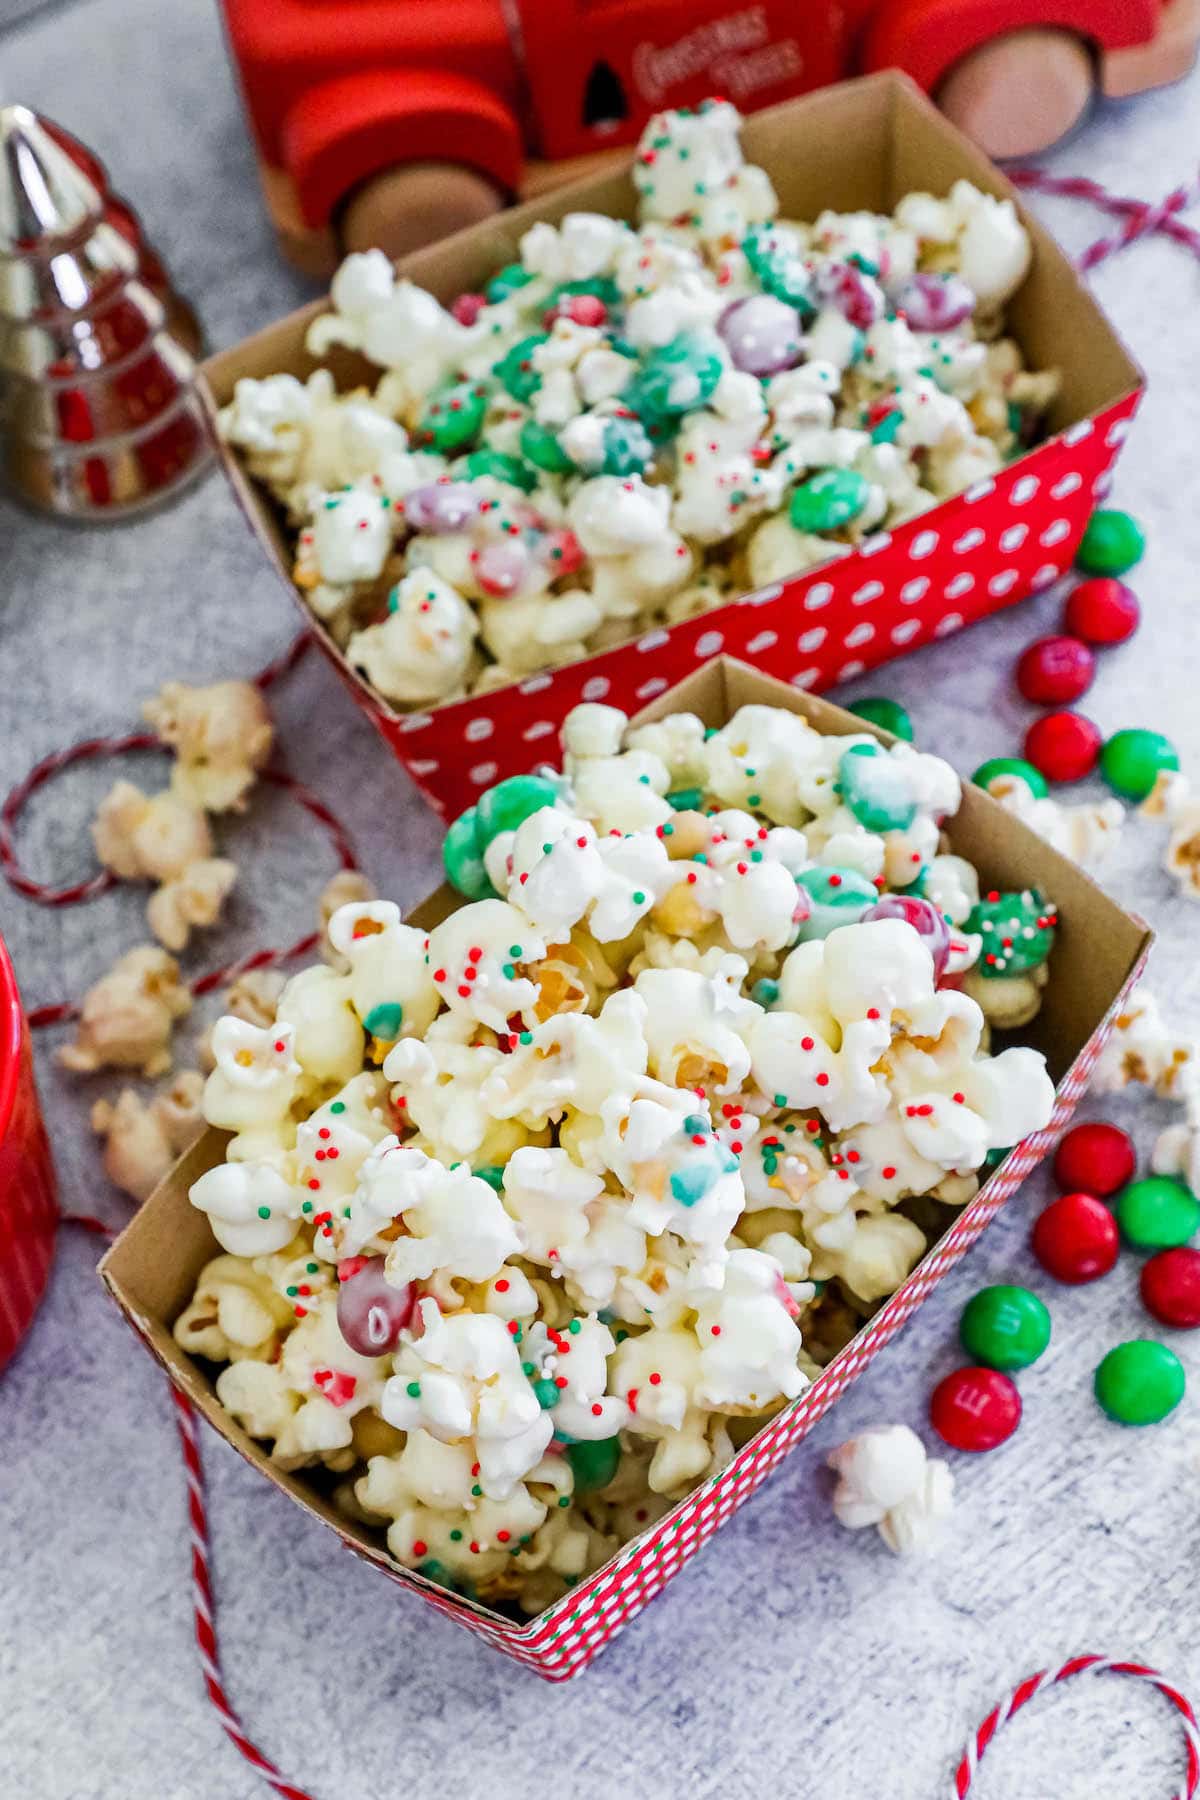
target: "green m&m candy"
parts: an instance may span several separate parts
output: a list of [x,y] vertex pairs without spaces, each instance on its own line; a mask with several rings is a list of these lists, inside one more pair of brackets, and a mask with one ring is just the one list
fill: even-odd
[[800,313],[802,321],[815,316],[817,309],[811,274],[806,268],[799,252],[779,237],[769,225],[754,227],[742,241],[741,248],[751,269],[765,292],[793,307]]
[[484,791],[476,805],[477,831],[482,851],[498,833],[515,830],[534,813],[545,807],[554,807],[558,798],[559,790],[556,784],[546,777],[529,774],[511,777]]
[[473,479],[488,476],[518,488],[525,493],[532,492],[537,484],[536,472],[518,457],[485,446],[472,451],[465,460],[464,470],[468,478]]
[[1150,1176],[1133,1182],[1122,1191],[1115,1202],[1114,1209],[1119,1227],[1127,1242],[1136,1248],[1155,1251],[1178,1247],[1188,1242],[1200,1226],[1200,1201],[1180,1182],[1167,1176]]
[[616,1474],[620,1459],[621,1450],[619,1437],[614,1437],[593,1441],[576,1441],[569,1444],[565,1453],[573,1473],[576,1493],[587,1493],[607,1486]]
[[642,422],[636,417],[613,416],[604,421],[602,440],[603,459],[600,472],[607,475],[624,476],[642,472],[655,456],[654,446]]
[[1048,797],[1048,783],[1042,773],[1032,764],[1020,758],[1003,756],[989,759],[978,767],[971,778],[973,784],[989,791],[993,781],[1003,777],[1018,777],[1026,783],[1036,798]]
[[487,410],[488,392],[484,383],[463,381],[438,390],[430,399],[420,419],[416,436],[418,442],[440,452],[448,452],[467,448],[478,436]]
[[558,474],[570,472],[574,466],[571,460],[561,448],[556,434],[533,419],[528,419],[522,427],[520,438],[520,447],[522,455],[529,463],[546,472]]
[[914,735],[911,718],[905,709],[896,701],[884,696],[869,696],[851,704],[848,711],[908,742],[912,742]]
[[1105,742],[1100,752],[1099,767],[1104,778],[1117,793],[1130,800],[1141,801],[1151,793],[1161,772],[1178,770],[1180,766],[1178,753],[1166,737],[1150,729],[1125,729],[1116,733]]
[[493,367],[492,373],[514,399],[524,403],[532,399],[541,387],[542,379],[532,360],[533,352],[547,340],[545,333],[538,333],[519,340]]
[[448,829],[442,847],[443,866],[448,881],[456,890],[471,900],[498,897],[485,868],[478,832],[477,809],[471,806],[454,820]]
[[627,397],[628,402],[646,424],[672,421],[705,405],[715,390],[723,370],[720,356],[705,343],[685,332],[647,355]]
[[982,936],[983,948],[978,968],[984,978],[999,978],[1023,974],[1045,963],[1053,947],[1057,917],[1054,909],[1036,888],[1017,892],[988,891],[971,911],[965,923],[965,931]]
[[861,474],[849,469],[825,469],[800,484],[792,494],[789,511],[791,523],[799,531],[812,534],[822,534],[842,529],[863,513],[870,496],[870,485]]
[[1090,574],[1120,576],[1140,560],[1145,551],[1145,535],[1139,524],[1127,512],[1102,508],[1093,514],[1088,524],[1076,555],[1076,566]]
[[962,1343],[973,1361],[1001,1371],[1011,1371],[1027,1367],[1041,1356],[1049,1344],[1051,1333],[1050,1314],[1041,1299],[1028,1288],[1010,1285],[995,1285],[981,1290],[968,1303],[962,1314],[960,1332]]
[[1104,1357],[1095,1372],[1094,1389],[1097,1401],[1108,1416],[1116,1422],[1132,1426],[1154,1424],[1168,1416],[1183,1399],[1186,1383],[1185,1372],[1177,1356],[1167,1346],[1152,1340],[1133,1340],[1118,1345]]
[[810,914],[800,925],[800,942],[826,938],[837,927],[858,922],[865,910],[879,899],[878,893],[873,884],[856,869],[817,867],[803,872],[797,877],[797,887],[810,898]]
[[497,304],[505,300],[524,286],[528,285],[533,278],[530,272],[525,269],[521,263],[517,262],[505,266],[488,282],[484,290],[486,299],[489,304]]
[[918,806],[911,782],[903,766],[889,755],[881,745],[871,742],[852,744],[841,756],[838,766],[837,790],[843,802],[865,830],[875,833],[907,830],[916,817]]

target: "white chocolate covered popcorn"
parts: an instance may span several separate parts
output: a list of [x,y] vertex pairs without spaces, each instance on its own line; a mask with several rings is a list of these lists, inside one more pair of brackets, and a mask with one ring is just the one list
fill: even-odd
[[[329,920],[330,956],[216,1025],[206,1116],[237,1135],[191,1193],[221,1248],[176,1327],[182,1346],[221,1363],[219,1399],[283,1468],[319,1467],[343,1477],[336,1503],[383,1539],[396,1563],[489,1606],[524,1612],[548,1604],[726,1461],[810,1381],[920,1262],[946,1209],[970,1202],[989,1154],[1046,1127],[1055,1099],[1042,1056],[1020,1044],[988,1054],[988,1020],[1041,999],[1058,915],[1036,889],[999,893],[942,836],[961,798],[957,777],[940,759],[860,734],[827,739],[795,714],[751,705],[717,728],[680,714],[632,730],[618,709],[589,701],[566,719],[564,772],[517,776],[483,793],[447,837],[446,872],[468,900],[423,933],[386,901],[351,897]],[[839,1508],[901,1547],[923,1543],[949,1502],[945,1480],[902,1444],[847,1458]],[[1192,1058],[1147,1010],[1138,1039],[1151,1080],[1190,1094]],[[1156,1152],[1165,1167],[1190,1171],[1196,1158],[1193,1109]]]
[[[398,274],[380,250],[348,255],[333,279],[329,308],[309,325],[305,347],[318,360],[344,345],[380,371],[375,387],[336,393],[330,369],[241,381],[219,420],[223,436],[296,526],[295,582],[372,689],[397,709],[440,705],[606,649],[850,553],[869,533],[903,524],[1004,466],[1036,436],[1058,385],[1053,372],[1030,372],[1003,326],[1003,309],[1030,268],[1029,238],[1013,206],[959,180],[947,195],[909,194],[891,215],[823,211],[814,224],[781,220],[771,179],[741,155],[739,113],[726,101],[708,101],[651,118],[634,157],[635,222],[576,212],[526,230],[514,261],[449,307]],[[811,505],[806,487],[837,472],[849,476],[847,511]],[[420,614],[420,581],[438,590],[433,613]]]

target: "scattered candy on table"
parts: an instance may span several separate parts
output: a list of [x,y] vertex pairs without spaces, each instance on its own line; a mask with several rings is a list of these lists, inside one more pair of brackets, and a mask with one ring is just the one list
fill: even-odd
[[1046,1207],[1034,1223],[1031,1238],[1033,1252],[1044,1269],[1057,1280],[1069,1285],[1081,1285],[1095,1280],[1109,1273],[1115,1265],[1119,1250],[1119,1231],[1112,1213],[1100,1200],[1085,1192],[1075,1192],[1061,1196]]
[[1098,576],[1079,583],[1068,596],[1063,617],[1064,630],[1094,647],[1114,646],[1127,641],[1137,629],[1140,622],[1140,604],[1131,588],[1114,576]]
[[1145,550],[1145,536],[1139,524],[1126,512],[1110,509],[1100,509],[1092,515],[1079,546],[1076,556],[1076,565],[1089,574],[1099,576],[1120,576],[1140,560]]
[[1045,776],[1031,763],[1018,757],[994,757],[986,761],[977,768],[972,777],[973,783],[986,791],[990,789],[993,782],[1003,777],[1014,777],[1025,782],[1035,798],[1046,798],[1049,790]]
[[1110,1350],[1096,1369],[1094,1383],[1096,1399],[1103,1410],[1114,1422],[1134,1426],[1158,1423],[1178,1406],[1185,1392],[1186,1380],[1184,1369],[1174,1352],[1156,1341],[1139,1339],[1123,1343]]
[[1173,745],[1161,734],[1148,729],[1126,729],[1118,732],[1105,741],[1099,755],[1100,774],[1117,793],[1130,800],[1141,801],[1148,797],[1162,773],[1179,770],[1179,756]]
[[1048,781],[1059,783],[1081,780],[1095,768],[1103,741],[1102,735],[1097,726],[1083,715],[1070,710],[1061,710],[1044,715],[1032,724],[1026,734],[1024,745],[1025,758],[1035,766]]
[[1138,1249],[1161,1250],[1184,1245],[1200,1227],[1200,1202],[1181,1182],[1167,1176],[1153,1175],[1133,1182],[1117,1198],[1114,1211],[1121,1233],[1129,1244]]
[[1186,1246],[1179,1246],[1158,1252],[1143,1265],[1139,1282],[1141,1298],[1150,1313],[1163,1324],[1178,1329],[1195,1329],[1200,1327],[1200,1251]]
[[1081,1191],[1085,1194],[1106,1197],[1115,1193],[1131,1181],[1136,1171],[1136,1151],[1128,1134],[1116,1126],[1104,1121],[1087,1121],[1072,1127],[1061,1140],[1053,1160],[1053,1173],[1058,1186],[1067,1191]]
[[989,1367],[970,1367],[957,1370],[944,1378],[935,1389],[930,1402],[930,1420],[939,1436],[953,1448],[972,1453],[986,1452],[999,1446],[1011,1436],[1020,1422],[1022,1405],[1018,1389],[1007,1375]]
[[975,1294],[964,1309],[960,1323],[960,1337],[967,1352],[977,1363],[1005,1372],[1028,1367],[1042,1355],[1051,1340],[1051,1320],[1049,1311],[1039,1297],[1027,1288],[1004,1284],[987,1287]]
[[914,737],[913,725],[909,714],[899,702],[884,696],[868,696],[850,704],[848,708],[852,713],[908,742],[912,742]]
[[1017,663],[1016,680],[1019,691],[1025,699],[1035,704],[1057,706],[1068,705],[1081,697],[1091,687],[1095,674],[1095,658],[1087,644],[1077,637],[1061,635],[1039,638],[1023,652]]

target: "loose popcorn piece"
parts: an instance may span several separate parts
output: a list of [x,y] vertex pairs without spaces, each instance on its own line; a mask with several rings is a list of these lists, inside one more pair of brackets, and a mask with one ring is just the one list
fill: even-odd
[[379,250],[348,256],[333,279],[329,309],[310,325],[306,345],[314,359],[347,345],[382,372],[375,388],[337,394],[329,368],[239,382],[219,426],[254,478],[269,489],[296,528],[294,580],[376,693],[395,708],[429,707],[595,653],[850,552],[870,532],[904,523],[998,470],[1037,437],[1058,385],[1053,372],[1031,372],[1003,326],[1003,309],[1029,271],[1030,241],[1013,207],[960,180],[945,197],[910,193],[892,215],[823,212],[813,224],[782,220],[768,175],[742,159],[739,115],[727,102],[709,101],[651,119],[634,160],[635,222],[578,213],[527,230],[516,260],[450,309],[397,274]]
[[146,1078],[165,1074],[171,1069],[170,1036],[176,1021],[190,1012],[192,1000],[175,961],[164,949],[144,945],[128,952],[84,995],[74,1042],[59,1049],[57,1059],[65,1069],[88,1074],[107,1067],[139,1070]]
[[274,736],[271,717],[260,691],[250,682],[230,680],[205,687],[192,687],[180,682],[168,682],[158,695],[143,705],[143,715],[163,742],[176,753],[170,786],[181,799],[208,812],[243,811],[246,795],[269,756]]
[[212,855],[213,843],[204,811],[173,788],[148,797],[132,783],[119,780],[101,803],[91,830],[100,862],[122,880],[148,880],[158,884],[147,906],[147,920],[155,937],[169,949],[185,949],[193,927],[214,925],[237,874],[236,864]]
[[[1055,1098],[1042,1056],[1020,1045],[987,1054],[988,1021],[1009,1006],[1031,1017],[1050,978],[1057,913],[1040,893],[982,889],[973,865],[942,848],[942,825],[960,803],[958,778],[937,758],[863,737],[826,739],[794,714],[748,705],[715,731],[682,714],[633,730],[618,709],[588,702],[564,722],[564,773],[518,776],[487,790],[449,830],[443,860],[464,902],[426,934],[340,877],[327,930],[332,958],[259,995],[247,990],[214,1029],[204,1116],[235,1135],[190,1194],[222,1249],[176,1327],[180,1343],[220,1363],[219,1399],[285,1468],[320,1466],[344,1477],[337,1504],[382,1533],[396,1562],[487,1604],[527,1612],[553,1600],[728,1459],[829,1362],[924,1255],[943,1209],[969,1202],[990,1154],[1046,1126]],[[907,1433],[846,1447],[841,1508],[900,1548],[923,1544],[949,1503],[948,1477]],[[658,367],[659,404],[704,370]],[[451,483],[423,517],[460,529]],[[1171,1050],[1158,1048],[1155,1079],[1185,1081]],[[1191,1135],[1161,1148],[1177,1167],[1194,1154]],[[610,253],[577,229],[572,256]],[[548,265],[567,253],[558,238],[538,240]]]
[[830,1452],[826,1462],[839,1476],[832,1503],[839,1524],[854,1531],[875,1525],[887,1548],[898,1555],[930,1549],[953,1506],[954,1478],[948,1465],[940,1459],[929,1458],[918,1436],[905,1425],[872,1427]]
[[204,1125],[201,1103],[204,1081],[198,1070],[178,1072],[170,1086],[147,1103],[131,1088],[122,1089],[115,1103],[99,1099],[90,1114],[93,1131],[105,1140],[103,1165],[112,1183],[140,1203],[149,1196],[168,1171],[176,1157],[199,1135]]

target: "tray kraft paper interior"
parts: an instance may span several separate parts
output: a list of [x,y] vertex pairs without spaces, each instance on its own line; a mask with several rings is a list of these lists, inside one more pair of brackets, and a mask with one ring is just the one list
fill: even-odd
[[[175,1345],[170,1327],[190,1298],[199,1270],[218,1251],[207,1221],[187,1200],[191,1183],[222,1159],[228,1134],[210,1129],[188,1152],[142,1208],[99,1266],[102,1279],[145,1345],[214,1427],[268,1479],[333,1528],[349,1547],[446,1614],[551,1681],[571,1678],[646,1604],[778,1465],[928,1294],[1050,1149],[1071,1117],[1113,1018],[1140,973],[1151,941],[1145,924],[1121,911],[1078,868],[1048,847],[981,790],[968,784],[948,833],[954,850],[975,862],[986,882],[1005,889],[1037,884],[1058,904],[1061,923],[1042,1010],[1022,1039],[1045,1051],[1058,1093],[1051,1124],[1015,1148],[893,1295],[800,1397],[769,1421],[731,1461],[595,1573],[536,1618],[520,1624],[439,1588],[393,1562],[378,1537],[342,1516],[302,1473],[282,1473],[217,1403],[210,1374]],[[768,703],[801,714],[825,734],[863,733],[864,721],[721,655],[642,711],[639,722],[679,710],[696,711],[706,723],[718,727],[743,703]],[[429,928],[463,902],[445,886],[409,915],[412,923]]]
[[[818,691],[977,620],[1054,582],[1066,571],[1140,399],[1142,376],[1058,244],[1023,208],[1012,185],[904,77],[887,73],[837,87],[750,117],[742,133],[746,158],[767,168],[779,194],[781,216],[812,220],[824,208],[890,210],[910,190],[946,193],[959,177],[1015,202],[1034,243],[1033,270],[1008,310],[1010,326],[1033,368],[1058,368],[1063,379],[1045,441],[989,479],[902,528],[877,534],[852,555],[579,662],[422,713],[398,714],[371,691],[306,607],[291,579],[291,554],[274,504],[223,447],[224,465],[259,541],[326,652],[425,797],[446,817],[472,803],[482,787],[541,762],[565,713],[581,700],[605,700],[631,712],[722,650],[805,689]],[[566,188],[404,259],[400,271],[447,303],[462,291],[474,291],[518,253],[519,238],[532,223],[583,209],[632,218],[635,195],[625,170]],[[304,379],[316,365],[303,346],[308,324],[327,304],[319,301],[208,361],[203,370],[210,403],[227,404],[238,378],[288,371]],[[380,371],[353,354],[329,359],[340,389],[375,382]]]

